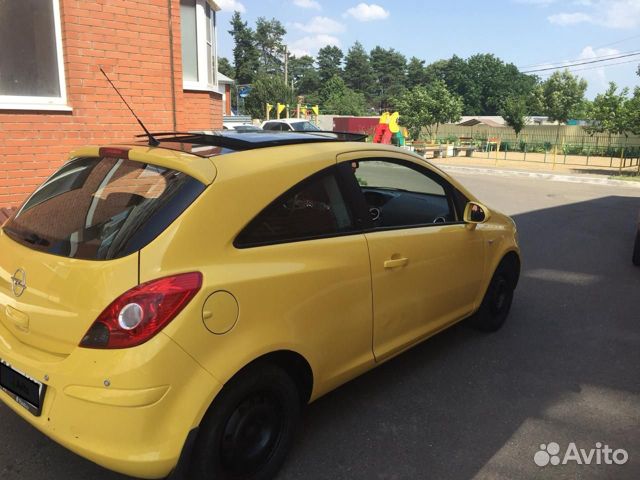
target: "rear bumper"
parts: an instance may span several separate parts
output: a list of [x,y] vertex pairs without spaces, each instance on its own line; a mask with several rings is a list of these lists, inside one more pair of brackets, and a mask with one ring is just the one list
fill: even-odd
[[0,358],[19,370],[47,385],[41,416],[34,416],[4,392],[0,390],[0,399],[17,414],[52,439],[74,452],[108,469],[140,478],[164,478],[176,467],[189,432],[196,428],[210,403],[221,388],[220,384],[166,335],[160,334],[141,346],[120,350],[95,350],[78,348],[69,356],[56,359],[37,356],[27,347],[10,338],[7,330],[0,326]]

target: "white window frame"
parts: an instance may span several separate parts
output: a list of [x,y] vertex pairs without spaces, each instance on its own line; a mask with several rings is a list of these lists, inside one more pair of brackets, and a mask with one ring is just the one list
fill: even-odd
[[65,77],[63,47],[62,42],[59,0],[51,0],[53,7],[54,26],[58,71],[58,78],[60,89],[60,97],[28,96],[18,96],[0,95],[0,109],[21,110],[43,110],[70,111],[73,109],[67,105],[67,97]]
[[[221,9],[213,0],[196,0],[196,33],[197,53],[198,81],[183,80],[183,90],[210,91],[221,93],[217,77],[218,63],[217,47],[218,47],[217,37],[216,12]],[[212,33],[213,81],[212,85],[208,80],[209,62],[207,56],[207,31],[206,4],[208,4],[212,12]]]

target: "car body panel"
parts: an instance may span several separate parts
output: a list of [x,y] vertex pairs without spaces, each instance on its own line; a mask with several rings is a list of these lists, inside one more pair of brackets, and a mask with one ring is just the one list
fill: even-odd
[[[485,241],[482,233],[460,222],[456,224],[401,227],[369,231],[366,235],[370,253],[374,312],[374,332],[373,347],[377,362],[381,361],[403,350],[446,326],[471,314],[476,309],[485,267],[484,260]],[[438,175],[456,188],[462,190],[458,184],[435,169],[420,157],[400,151],[382,152],[378,149],[363,149],[357,152],[339,155],[338,162],[362,161],[379,159],[400,161]]]
[[0,357],[14,367],[47,385],[41,417],[35,417],[1,390],[0,399],[16,413],[42,432],[67,448],[109,469],[141,478],[164,478],[175,466],[188,432],[199,424],[206,409],[222,386],[168,337],[161,333],[145,344],[130,349],[114,350],[97,350],[77,348],[70,355],[57,358],[50,356],[46,360],[33,348],[23,344],[4,326],[0,324]]
[[[267,149],[260,153],[265,159],[256,159],[256,153],[245,152],[215,159],[219,178],[190,208],[203,212],[184,216],[141,252],[141,281],[156,277],[161,272],[176,272],[191,268],[203,269],[206,287],[191,303],[202,306],[208,295],[219,290],[229,291],[238,301],[240,313],[236,326],[226,335],[215,335],[206,330],[201,318],[191,324],[171,323],[164,331],[188,351],[223,384],[246,364],[264,354],[275,351],[288,350],[301,354],[311,365],[315,377],[313,399],[373,365],[370,278],[367,246],[363,234],[236,250],[232,241],[251,218],[288,188],[316,172],[335,164],[336,155],[314,145]],[[332,341],[330,335],[338,324],[345,335]],[[188,238],[193,248],[186,250],[180,247]],[[326,145],[337,152],[345,147],[337,144]],[[205,224],[197,220],[205,212],[209,221]],[[332,344],[332,355],[327,356],[327,344]],[[253,185],[249,196],[243,185]],[[193,335],[194,327],[202,335]],[[225,209],[215,208],[223,202]]]
[[[74,259],[39,252],[26,247],[11,239],[4,231],[0,230],[0,315],[0,323],[10,330],[20,342],[54,355],[67,355],[73,351],[98,315],[119,295],[138,284],[138,254],[103,262]],[[20,269],[26,277],[26,288],[18,298],[12,290],[12,278]]]
[[[374,350],[376,359],[380,360],[399,351],[447,325],[467,316],[473,312],[480,289],[484,266],[484,242],[480,232],[470,230],[463,224],[453,225],[440,225],[366,233],[367,241],[370,250],[374,307]],[[406,263],[393,267],[386,267],[387,261],[401,258]]]

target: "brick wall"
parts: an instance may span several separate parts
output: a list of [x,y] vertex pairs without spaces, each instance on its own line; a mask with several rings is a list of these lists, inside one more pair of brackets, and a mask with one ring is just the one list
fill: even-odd
[[184,101],[184,110],[183,112],[184,118],[188,120],[190,130],[212,130],[211,117],[211,113],[217,119],[219,119],[219,124],[216,125],[216,128],[222,128],[222,96],[216,93],[185,91],[183,95]]
[[60,0],[62,37],[68,103],[73,112],[61,112],[18,110],[0,110],[0,208],[19,205],[30,192],[66,160],[70,150],[78,146],[131,140],[133,136],[142,133],[140,127],[99,71],[101,65],[150,131],[160,131],[222,128],[222,100],[220,95],[207,92],[184,92],[182,86],[179,0],[171,0],[171,28],[173,32],[173,76],[171,75],[170,18],[167,0]]

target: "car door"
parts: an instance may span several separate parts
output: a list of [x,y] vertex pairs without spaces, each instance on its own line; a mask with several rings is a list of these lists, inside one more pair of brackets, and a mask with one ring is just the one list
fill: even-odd
[[[257,337],[256,344],[272,338],[276,331],[279,339],[286,338],[294,350],[300,352],[313,366],[317,391],[327,391],[375,364],[371,348],[372,329],[371,292],[369,258],[366,241],[360,227],[362,223],[344,197],[343,177],[338,175],[335,165],[311,176],[284,193],[254,218],[237,237],[234,243],[239,261],[251,267],[251,276],[228,288],[239,298],[253,299],[241,305],[244,317],[261,319],[257,325],[246,321],[237,328],[248,328],[247,338]],[[271,299],[264,303],[258,299]]]
[[426,166],[409,159],[364,157],[352,163],[353,179],[370,213],[371,224],[365,234],[369,250],[371,267],[374,321],[373,348],[376,360],[381,360],[402,350],[472,312],[482,278],[484,263],[484,249],[482,232],[468,226],[461,220],[465,199],[450,183]]

